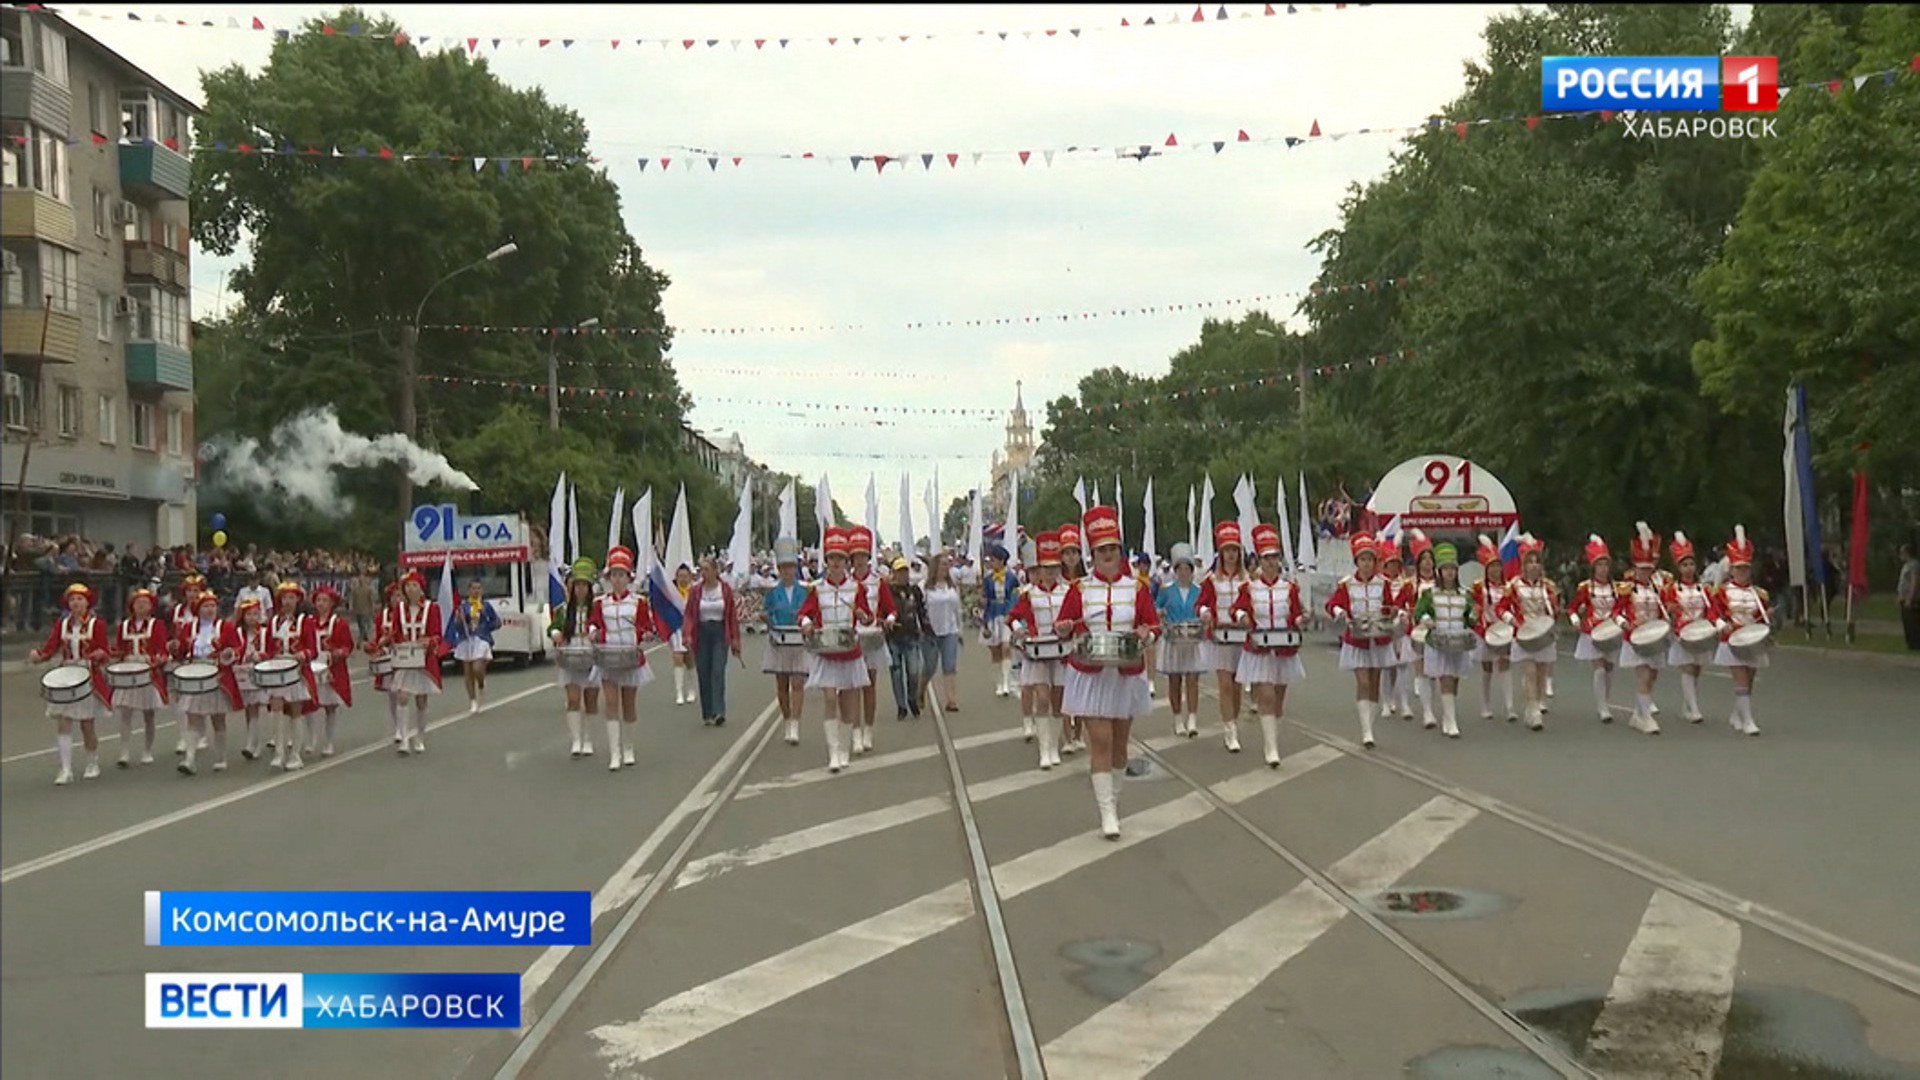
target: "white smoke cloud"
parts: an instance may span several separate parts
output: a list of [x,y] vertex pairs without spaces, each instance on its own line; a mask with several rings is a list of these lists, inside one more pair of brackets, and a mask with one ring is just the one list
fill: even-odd
[[276,427],[265,446],[255,438],[213,443],[203,452],[203,459],[222,487],[280,502],[300,502],[320,511],[346,510],[351,504],[338,489],[338,470],[389,464],[402,464],[415,484],[439,483],[468,492],[479,488],[468,475],[454,468],[443,455],[419,446],[397,432],[370,438],[344,430],[332,406],[299,414]]

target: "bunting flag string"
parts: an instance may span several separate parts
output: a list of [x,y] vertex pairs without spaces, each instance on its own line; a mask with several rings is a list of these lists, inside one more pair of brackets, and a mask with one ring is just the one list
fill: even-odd
[[781,326],[689,327],[656,328],[617,326],[512,326],[469,324],[427,324],[422,330],[488,335],[526,335],[544,337],[638,337],[664,334],[726,336],[876,330],[965,328],[1073,322],[1103,318],[1151,315],[1213,309],[1232,309],[1325,295],[1362,294],[1431,281],[1431,274],[1417,277],[1381,278],[1285,292],[1254,294],[1239,298],[1109,308],[1103,311],[1087,311],[919,320],[896,323],[831,323]]
[[[1370,3],[1284,4],[1248,4],[1196,6],[1190,13],[1178,8],[1163,15],[1140,18],[1108,16],[1097,23],[1007,30],[976,30],[844,35],[717,37],[631,37],[508,35],[469,33],[443,35],[373,34],[370,28],[356,22],[323,24],[322,35],[427,48],[460,49],[471,55],[484,51],[499,53],[509,48],[570,53],[602,48],[616,55],[624,44],[630,52],[651,45],[669,53],[711,52],[726,47],[728,51],[783,52],[794,46],[852,47],[970,38],[992,41],[1079,40],[1091,34],[1128,29],[1189,26],[1370,7]],[[287,41],[303,29],[252,15],[230,15],[221,20],[191,20],[139,14],[121,8],[98,11],[85,7],[8,4],[7,8],[52,13],[68,19],[95,19],[157,27],[213,29],[267,34],[275,41]]]
[[[719,404],[851,414],[899,414],[923,416],[981,416],[998,418],[1004,414],[1003,408],[931,407],[835,403],[814,403],[703,396],[695,402],[695,406]],[[665,399],[677,399],[680,395],[614,387],[558,386],[558,396],[563,400],[570,399],[653,401]],[[453,376],[423,374],[417,377],[422,381],[443,385],[508,389],[545,395],[549,390],[547,384]]]
[[[1290,372],[1220,385],[1188,388],[1119,402],[1077,407],[1067,410],[1068,415],[1101,416],[1163,402],[1203,400],[1210,397],[1242,391],[1289,385],[1295,382],[1295,374]],[[1325,377],[1357,369],[1366,370],[1390,361],[1414,358],[1415,350],[1408,348],[1337,363],[1316,364],[1306,367],[1305,372],[1309,378]]]
[[[855,173],[909,172],[916,162],[924,172],[1001,163],[1052,168],[1053,164],[1124,161],[1141,162],[1181,155],[1217,156],[1227,149],[1278,148],[1287,150],[1364,135],[1398,137],[1448,130],[1464,143],[1473,128],[1518,125],[1535,132],[1545,122],[1592,120],[1611,124],[1621,113],[1598,111],[1460,118],[1435,115],[1417,123],[1327,131],[1314,119],[1305,132],[1255,137],[1242,127],[1231,135],[1181,136],[1174,132],[1152,141],[1115,145],[1072,145],[1050,148],[876,152],[771,151],[751,152],[678,145],[631,158],[641,173],[697,172],[703,164],[710,173],[741,168],[750,163],[783,162],[848,168]],[[615,159],[602,155],[564,155],[518,151],[480,153],[451,149],[399,150],[386,145],[344,147],[297,143],[263,134],[258,142],[211,141],[180,151],[191,155],[220,154],[320,161],[374,161],[467,169],[477,174],[505,176],[534,169],[602,165]],[[1856,92],[1875,82],[1888,86],[1900,74],[1920,72],[1920,53],[1904,67],[1781,87],[1781,97],[1797,90],[1822,89],[1837,95],[1849,83]],[[66,138],[66,145],[162,145],[181,150],[176,140],[116,140],[100,134]],[[603,139],[598,144],[625,148],[633,146]],[[15,145],[24,144],[26,136],[7,136]]]

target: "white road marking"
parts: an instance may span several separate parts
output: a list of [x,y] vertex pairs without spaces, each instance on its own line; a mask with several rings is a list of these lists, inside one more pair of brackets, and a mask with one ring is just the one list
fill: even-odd
[[[965,921],[974,913],[970,883],[961,881],[659,1002],[634,1020],[601,1026],[590,1033],[601,1043],[600,1055],[616,1068],[631,1069]],[[996,891],[1005,900],[1048,884],[1104,858],[1207,816],[1213,809],[1203,795],[1193,792],[1124,819],[1121,838],[1110,842],[1091,830],[993,867]],[[1260,770],[1217,785],[1214,789],[1225,801],[1239,802],[1344,756],[1331,748],[1316,747],[1284,759],[1280,770]]]
[[[945,813],[952,809],[951,797],[944,794],[905,802],[832,821],[753,844],[708,855],[689,863],[672,887],[677,890],[712,879],[732,871],[763,864]],[[976,804],[1071,776],[1086,776],[1087,770],[1084,758],[1058,769],[1044,772],[1035,768],[968,785],[968,796]],[[1169,736],[1146,741],[1156,750],[1170,749],[1188,741],[1182,737]]]
[[1716,1075],[1722,1054],[1742,937],[1739,923],[1663,889],[1655,889],[1637,933],[1626,950],[1588,1044],[1587,1061],[1607,1080],[1709,1080]]
[[[0,758],[0,765],[12,764],[19,761],[28,760],[57,753],[58,747],[54,746],[37,750],[23,752]],[[177,720],[160,721],[156,715],[156,738],[159,731],[177,726]],[[102,733],[98,735],[98,741],[103,744],[121,738],[116,730],[110,733]],[[144,735],[144,726],[136,716],[133,731],[136,736]],[[96,729],[111,724],[117,725],[117,717],[110,720],[96,721]],[[159,714],[173,715],[172,706],[155,711]],[[365,679],[355,680],[351,685],[358,686],[371,681],[370,677]]]
[[[590,912],[594,921],[638,897],[650,881],[653,875],[641,873],[641,869],[684,821],[700,813],[711,803],[716,786],[747,750],[754,737],[777,711],[777,703],[770,703],[691,789],[686,796],[655,828],[625,861],[593,895]],[[555,945],[544,951],[522,975],[523,1010],[576,946],[569,945]]]
[[[740,801],[792,788],[840,778],[822,766],[743,786],[734,799]],[[926,745],[869,757],[856,758],[844,775],[857,775],[874,770],[939,757],[940,751],[938,745]],[[1023,733],[1017,728],[993,731],[954,740],[956,750],[963,750],[1020,739]]]
[[[1043,1052],[1051,1080],[1144,1078],[1348,914],[1348,908],[1312,882],[1307,880],[1186,955],[1121,1000],[1105,1008],[1049,1043]],[[1470,807],[1440,795],[1403,818],[1330,867],[1327,875],[1344,890],[1358,894],[1386,888],[1414,869],[1447,840],[1479,815]]]
[[[15,865],[0,872],[0,884],[8,883],[233,804],[327,772],[355,760],[377,753],[393,753],[391,742],[385,738],[298,771],[288,772],[126,827],[93,839]],[[477,713],[462,710],[455,715],[428,723],[427,732],[433,732],[556,687],[556,683],[544,682],[539,685],[482,705]]]

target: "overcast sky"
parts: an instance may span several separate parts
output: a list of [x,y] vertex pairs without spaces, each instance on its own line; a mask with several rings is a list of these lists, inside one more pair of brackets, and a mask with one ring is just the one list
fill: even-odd
[[[679,334],[672,354],[699,428],[715,435],[739,430],[755,460],[811,478],[826,473],[843,508],[858,520],[869,473],[878,475],[882,534],[894,534],[900,471],[911,473],[917,532],[924,532],[919,493],[938,462],[943,503],[984,480],[1019,378],[1037,425],[1047,402],[1099,365],[1157,375],[1208,316],[1233,318],[1252,305],[1288,315],[1317,270],[1306,243],[1335,224],[1343,190],[1382,174],[1398,139],[1376,133],[1288,148],[1259,140],[1418,124],[1458,93],[1488,17],[1509,5],[1314,7],[1266,18],[1260,4],[1228,4],[1229,21],[1190,22],[1194,6],[1117,5],[847,6],[379,6],[431,50],[477,37],[494,73],[512,86],[534,86],[584,116],[648,261],[673,279],[663,306],[675,327],[850,326],[797,333]],[[285,28],[329,9],[305,5],[138,7],[99,6],[62,9],[78,25],[196,101],[201,71],[237,62],[257,71],[269,56],[271,34],[223,27],[229,17]],[[746,155],[815,152],[813,162],[748,157],[741,166],[639,169],[638,158],[684,157],[687,145]],[[231,261],[195,253],[195,317],[218,314]],[[866,425],[790,402],[993,410],[964,417],[879,413]],[[1145,144],[1163,152],[1144,162],[1042,151]],[[904,329],[908,322],[1007,318],[1013,325]],[[911,156],[881,173],[848,164],[853,154]],[[1099,311],[1096,319],[1023,323],[1020,316]],[[221,23],[218,28],[156,24],[154,16]],[[1215,155],[1206,142],[1250,136]],[[1274,295],[1264,306],[1226,301]],[[1033,150],[1025,167],[1005,152]],[[943,155],[925,171],[919,153]],[[1155,306],[1156,314],[1106,315]]]

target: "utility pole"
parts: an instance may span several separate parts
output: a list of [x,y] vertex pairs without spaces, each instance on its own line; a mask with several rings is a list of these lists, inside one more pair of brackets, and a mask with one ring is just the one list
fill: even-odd
[[[549,425],[550,431],[558,432],[560,425],[558,368],[557,357],[557,343],[560,329],[555,327],[550,330],[550,345],[547,360],[547,391],[549,411]],[[590,329],[599,325],[601,321],[597,316],[578,323],[575,331]]]

